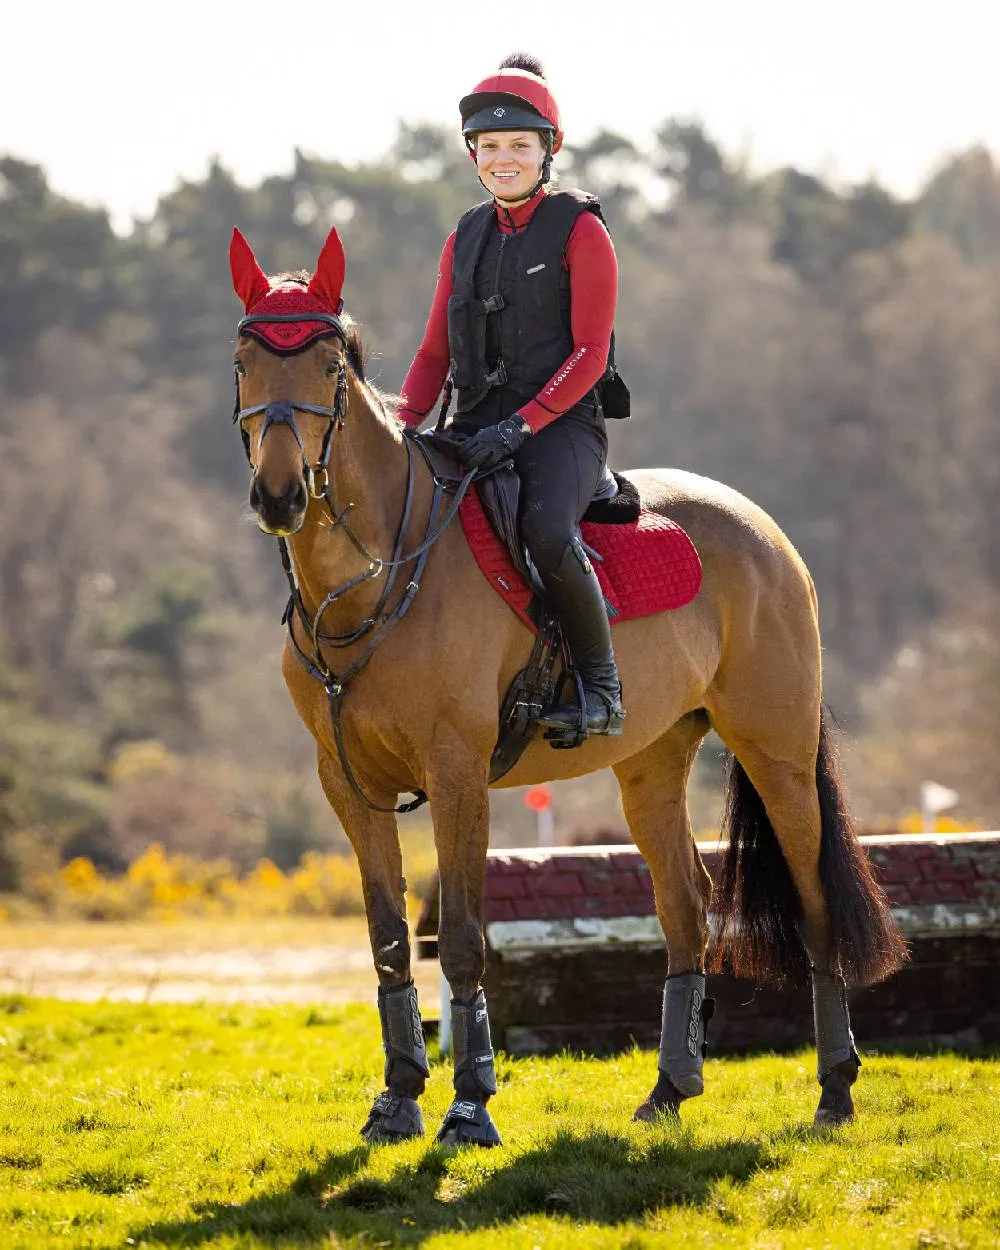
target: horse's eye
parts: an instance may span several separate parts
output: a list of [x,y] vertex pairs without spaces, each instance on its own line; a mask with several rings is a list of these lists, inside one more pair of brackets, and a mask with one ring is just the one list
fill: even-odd
[[340,363],[339,359],[334,359],[329,362],[326,368],[326,376],[335,376],[339,371],[340,367]]

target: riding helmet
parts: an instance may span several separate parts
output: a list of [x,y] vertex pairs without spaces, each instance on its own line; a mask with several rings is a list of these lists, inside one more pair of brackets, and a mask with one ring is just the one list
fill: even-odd
[[558,106],[546,82],[541,64],[536,58],[524,53],[518,53],[506,58],[497,71],[478,83],[471,93],[460,100],[463,136],[471,151],[476,133],[487,131],[514,130],[533,130],[543,132],[550,155],[558,151],[564,141]]

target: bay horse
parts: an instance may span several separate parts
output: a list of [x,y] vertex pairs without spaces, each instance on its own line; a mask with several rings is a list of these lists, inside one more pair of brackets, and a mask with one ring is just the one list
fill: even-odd
[[[446,1144],[496,1145],[501,1140],[486,1105],[496,1085],[485,995],[482,895],[489,830],[489,768],[504,694],[529,657],[533,636],[482,576],[454,514],[455,504],[364,372],[360,335],[341,314],[346,257],[333,229],[312,275],[267,277],[237,230],[229,253],[235,289],[245,305],[235,347],[236,420],[251,468],[250,503],[262,532],[279,538],[292,590],[282,672],[298,713],[316,741],[319,780],[358,857],[377,981],[387,1084],[361,1130],[370,1141],[402,1140],[425,1131],[418,1102],[429,1071],[413,981],[396,803],[401,792],[419,791],[429,800],[440,875],[439,961],[453,995],[454,1100],[437,1137]],[[719,924],[715,960],[759,982],[812,978],[820,1097],[814,1123],[828,1126],[851,1118],[859,1059],[849,1022],[846,983],[872,984],[899,968],[907,953],[848,815],[822,695],[817,599],[810,574],[792,544],[767,513],[731,488],[684,471],[650,469],[630,474],[646,507],[679,523],[693,539],[704,567],[701,590],[687,607],[615,625],[615,643],[629,711],[621,737],[593,736],[577,749],[557,751],[536,739],[499,786],[534,785],[612,768],[618,780],[629,830],[651,873],[668,958],[657,1081],[634,1118],[675,1116],[683,1099],[702,1093],[706,1024],[712,1007],[704,991],[712,884],[694,843],[684,791],[700,742],[713,728],[732,753],[725,819],[729,848],[713,912]]]

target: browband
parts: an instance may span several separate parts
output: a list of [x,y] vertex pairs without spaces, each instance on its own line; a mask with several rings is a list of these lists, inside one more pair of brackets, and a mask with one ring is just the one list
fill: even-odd
[[240,319],[237,325],[237,334],[242,334],[246,326],[258,323],[286,323],[308,321],[316,321],[328,323],[346,345],[347,339],[346,332],[339,317],[332,314],[317,312],[307,311],[284,314],[268,313],[246,315]]

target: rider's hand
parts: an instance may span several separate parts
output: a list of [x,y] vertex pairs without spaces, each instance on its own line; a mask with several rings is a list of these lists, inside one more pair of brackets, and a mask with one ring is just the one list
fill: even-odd
[[531,430],[520,414],[516,413],[499,423],[482,429],[458,445],[456,452],[461,461],[469,467],[482,471],[492,470],[515,454],[531,435]]

